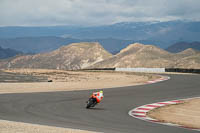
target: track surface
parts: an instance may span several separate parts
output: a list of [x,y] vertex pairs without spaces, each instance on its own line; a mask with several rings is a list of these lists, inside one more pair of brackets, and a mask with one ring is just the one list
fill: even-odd
[[125,87],[109,89],[105,89],[104,92],[105,97],[101,104],[94,109],[85,109],[86,101],[92,91],[57,92],[40,93],[18,94],[0,94],[0,119],[46,125],[64,127],[69,127],[88,130],[104,132],[111,132],[115,133],[119,132],[142,133],[193,133],[198,131],[192,131],[190,130],[151,123],[136,119],[128,115],[128,111],[132,109],[141,105],[162,101],[192,97],[200,96],[200,75],[170,75],[171,79],[167,81],[161,82],[154,84],[143,85],[130,87]]

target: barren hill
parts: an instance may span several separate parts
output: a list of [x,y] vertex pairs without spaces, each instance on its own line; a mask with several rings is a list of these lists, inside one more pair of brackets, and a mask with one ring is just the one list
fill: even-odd
[[74,43],[70,45],[61,47],[58,49],[54,51],[47,53],[32,55],[24,56],[20,56],[12,59],[6,60],[1,60],[0,63],[0,68],[37,68],[58,69],[63,69],[72,70],[84,68],[89,66],[93,64],[108,58],[112,56],[112,55],[105,50],[99,43],[90,43],[84,42],[86,43]]
[[33,55],[21,56],[16,57],[5,60],[0,60],[0,68],[36,68],[55,69],[74,70],[86,68],[92,68],[123,67],[127,68],[136,67],[158,68],[162,67],[167,68],[177,68],[175,67],[184,68],[200,68],[200,52],[192,49],[191,48],[176,54],[170,53],[166,51],[156,47],[152,45],[145,45],[138,43],[131,44],[122,50],[117,54],[113,56],[108,52],[98,43],[90,43],[84,42],[86,43],[74,43],[70,45],[64,46],[54,51],[47,53]]
[[192,49],[188,49],[182,52],[176,54],[170,53],[166,51],[156,47],[152,45],[145,45],[137,43],[135,43],[130,45],[126,48],[122,50],[116,55],[112,57],[101,62],[99,62],[92,66],[90,66],[96,68],[101,67],[99,68],[106,67],[123,67],[127,68],[136,67],[158,68],[160,67],[169,68],[173,68],[177,67],[184,68],[200,68],[200,52]]
[[191,48],[189,48],[181,52],[176,54],[177,61],[176,62],[176,67],[181,68],[200,68],[200,51],[195,50]]
[[195,55],[187,57],[186,57],[178,61],[177,60],[177,64],[176,67],[179,68],[193,68],[191,69],[195,68],[200,69],[200,53]]
[[185,50],[176,54],[176,56],[184,58],[182,57],[185,57],[192,56],[197,54],[200,53],[200,51],[190,48],[189,48]]
[[171,67],[173,62],[173,61],[170,60],[170,57],[173,55],[169,53],[168,52],[151,45],[145,45],[137,43],[135,43],[128,46],[128,47],[120,51],[120,53],[104,61],[98,63],[91,67],[164,67],[166,66]]

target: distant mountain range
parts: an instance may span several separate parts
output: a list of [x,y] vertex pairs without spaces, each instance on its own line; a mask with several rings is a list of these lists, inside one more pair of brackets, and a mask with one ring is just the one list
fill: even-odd
[[185,50],[189,48],[191,48],[196,50],[200,50],[200,42],[190,42],[192,43],[188,42],[178,42],[168,47],[166,50],[173,53],[177,53]]
[[32,55],[27,55],[19,56],[3,60],[0,60],[0,68],[34,68],[51,69],[55,69],[74,70],[86,68],[96,68],[119,67],[144,67],[155,68],[159,67],[172,68],[196,68],[200,69],[200,52],[192,49],[187,49],[179,53],[173,54],[175,53],[170,53],[164,50],[152,45],[145,45],[137,43],[132,44],[123,49],[117,54],[113,55],[108,52],[98,43],[90,43],[87,42],[83,43],[73,43],[69,45],[60,47],[60,48],[51,52],[43,53]]
[[[56,37],[50,36],[48,37],[28,37],[18,38],[4,39],[0,39],[0,46],[7,48],[14,49],[18,51],[23,51],[23,53],[29,54],[40,53],[49,52],[54,50],[62,46],[68,45],[72,43],[89,42],[98,42],[108,51],[113,54],[116,54],[121,50],[131,44],[135,42],[134,40],[123,40],[111,38],[101,39],[76,39],[70,38]],[[178,42],[169,46],[166,50],[173,53],[180,52],[188,48],[192,48],[198,50],[200,50],[200,42],[196,42]],[[150,44],[154,45],[154,43],[150,41],[140,41],[140,43],[146,44]]]
[[35,37],[54,36],[67,38],[84,39],[98,39],[112,38],[122,40],[134,40],[134,42],[138,42],[146,44],[153,44],[161,48],[167,48],[168,46],[177,42],[184,41],[189,42],[196,41],[200,41],[200,22],[177,21],[161,22],[156,21],[152,22],[124,22],[110,25],[100,26],[86,27],[72,26],[68,26],[34,27],[0,27],[0,38],[3,39],[7,38],[26,37]]
[[[3,50],[2,48],[0,50],[1,50],[0,57],[1,59],[15,56],[18,54],[22,54],[22,52],[18,52],[23,50],[23,53],[30,54],[34,54],[41,53],[49,52],[57,49],[62,46],[66,46],[72,43],[89,42],[99,42],[105,49],[106,50],[112,54],[117,54],[124,48],[131,44],[135,43],[135,41],[133,40],[123,40],[110,38],[102,39],[76,39],[70,38],[56,37],[51,36],[47,37],[26,37],[20,38],[4,39],[0,39],[0,48],[1,46],[4,48],[8,48]],[[165,49],[169,52],[176,53],[177,53],[185,50],[189,48],[192,48],[196,50],[200,50],[200,42],[195,41],[197,42],[178,42],[174,44]],[[146,43],[144,44],[148,44],[147,42],[142,41],[140,41]],[[153,42],[149,44],[153,45]]]
[[87,42],[98,42],[102,44],[102,45],[105,49],[113,54],[115,54],[128,45],[135,42],[133,41],[135,40],[123,40],[110,38],[102,39],[79,39],[67,38],[51,36],[47,36],[49,37],[28,37],[14,38],[4,39],[0,39],[0,46],[8,48],[12,48],[17,50],[22,51],[25,53],[40,53],[49,52],[54,50],[62,46],[67,45],[72,43]]
[[0,59],[3,59],[11,57],[18,55],[23,54],[22,52],[14,50],[9,48],[5,49],[1,47],[0,48]]

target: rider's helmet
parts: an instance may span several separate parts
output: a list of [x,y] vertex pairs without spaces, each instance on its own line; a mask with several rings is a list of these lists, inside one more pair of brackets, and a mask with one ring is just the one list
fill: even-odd
[[103,93],[102,89],[100,92],[101,93]]

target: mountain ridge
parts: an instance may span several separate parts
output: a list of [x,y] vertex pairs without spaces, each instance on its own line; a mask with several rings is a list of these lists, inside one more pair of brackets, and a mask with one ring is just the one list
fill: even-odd
[[99,43],[95,42],[91,43],[92,42],[84,42],[80,43],[73,43],[69,45],[61,47],[51,52],[35,54],[36,55],[27,55],[14,57],[6,60],[0,60],[0,68],[35,68],[54,69],[75,70],[79,69],[92,68],[110,68],[119,67],[128,68],[135,67],[158,68],[200,68],[200,52],[192,49],[191,48],[179,53],[171,53],[164,50],[153,45],[146,45],[139,43],[130,44],[125,48],[115,55],[113,55],[104,49]]
[[0,59],[4,59],[12,57],[23,54],[24,53],[13,49],[7,48],[2,48],[0,45]]
[[[170,53],[162,49],[155,47],[157,46],[138,44],[140,43],[135,43],[130,45],[124,49],[119,53],[101,62],[97,63],[91,67],[95,68],[118,67],[129,68],[134,67],[138,67],[157,68],[174,68],[178,67],[185,68],[200,68],[200,64],[198,60],[200,60],[200,55],[198,58],[199,52],[192,49],[188,49],[180,53]],[[188,65],[187,62],[191,62]],[[190,65],[193,64],[194,66]]]
[[85,27],[75,26],[58,26],[36,27],[0,27],[0,38],[4,38],[29,37],[40,37],[49,36],[64,37],[80,39],[86,39],[109,38],[113,38],[123,40],[134,40],[135,42],[146,43],[151,43],[161,48],[167,48],[171,44],[182,41],[200,41],[199,35],[200,33],[200,21],[172,21],[162,22],[156,21],[158,22],[130,22],[126,23],[124,22],[115,24],[98,26]]
[[178,42],[174,44],[173,44],[167,48],[165,49],[168,51],[173,53],[177,53],[185,50],[189,48],[192,48],[196,50],[200,50],[200,42],[196,41],[192,42]]
[[2,46],[8,48],[12,48],[17,50],[22,51],[25,53],[36,53],[34,54],[48,52],[55,50],[62,46],[68,45],[72,43],[89,42],[97,42],[101,43],[104,48],[108,51],[112,53],[115,53],[119,51],[125,47],[129,44],[134,42],[134,40],[123,40],[111,38],[89,39],[79,39],[71,38],[67,37],[67,38],[53,36],[49,36],[45,37],[32,37],[14,38],[0,39],[0,46]]
[[97,62],[109,57],[113,55],[108,52],[98,43],[94,42],[92,43],[73,43],[69,45],[60,47],[60,48],[51,52],[43,53],[41,53],[33,55],[20,56],[7,60],[0,61],[0,68],[39,68],[56,69],[73,70],[77,69],[81,69],[90,65]]

